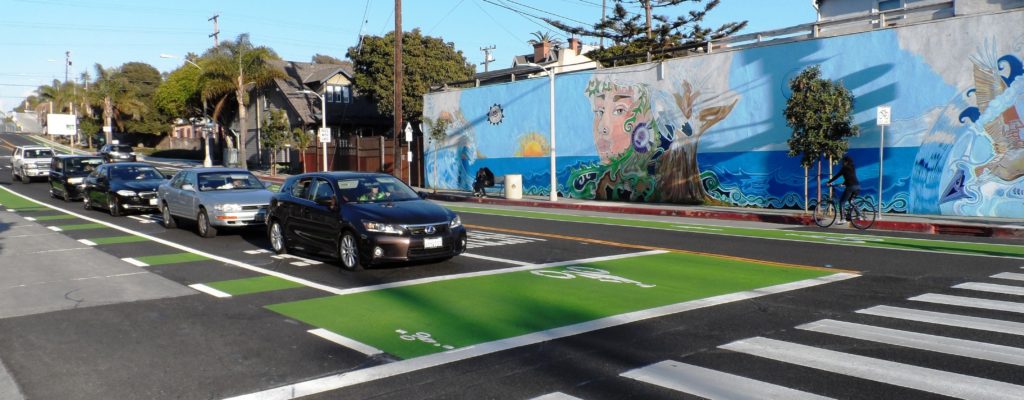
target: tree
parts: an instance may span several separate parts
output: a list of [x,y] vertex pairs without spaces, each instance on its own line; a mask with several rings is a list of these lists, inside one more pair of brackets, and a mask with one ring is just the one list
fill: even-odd
[[[438,86],[448,82],[471,79],[476,68],[471,63],[467,62],[461,51],[456,50],[453,43],[445,42],[441,39],[422,35],[418,28],[412,31],[404,33],[403,42],[404,83],[402,96],[403,112],[402,119],[408,121],[420,121],[423,107],[423,95],[429,91],[432,86]],[[386,115],[394,115],[394,85],[393,68],[394,31],[382,37],[370,36],[363,37],[362,48],[352,47],[348,49],[347,57],[353,61],[355,74],[354,83],[358,90],[376,104],[379,112]]]
[[228,96],[233,95],[237,104],[240,132],[238,132],[238,142],[239,158],[242,168],[248,168],[246,150],[248,93],[250,89],[264,87],[277,78],[285,78],[284,72],[270,65],[267,61],[280,59],[273,50],[264,46],[255,46],[250,42],[248,34],[239,34],[235,41],[226,41],[204,53],[205,61],[202,92],[205,98],[221,97],[215,112],[215,119],[218,114],[221,106]]
[[160,113],[157,106],[155,93],[163,80],[159,71],[154,67],[148,64],[140,62],[128,62],[118,68],[117,77],[125,82],[127,92],[143,105],[137,118],[130,119],[123,121],[123,129],[127,132],[142,133],[157,135],[168,132],[170,119],[164,114]]
[[158,87],[155,93],[155,106],[163,113],[168,116],[185,118],[202,116],[201,85],[202,71],[189,63],[170,72],[163,84]]
[[300,155],[300,159],[303,164],[305,164],[305,154],[306,150],[309,146],[313,139],[312,135],[304,131],[302,128],[297,127],[292,130],[292,142],[297,149]]
[[115,68],[108,69],[97,63],[95,64],[96,80],[89,88],[90,104],[102,106],[103,123],[106,143],[110,143],[112,139],[112,128],[116,122],[119,129],[123,129],[124,116],[130,116],[136,119],[141,117],[142,113],[146,111],[146,105],[138,99],[131,89],[126,75],[120,74],[120,70]]
[[[434,176],[437,177],[437,157],[440,145],[447,136],[447,132],[453,123],[452,119],[448,115],[443,115],[434,120],[426,118],[424,120],[428,128],[430,138],[434,148]],[[437,189],[437,185],[432,185],[435,194]]]
[[[679,55],[666,50],[716,40],[732,35],[746,27],[747,21],[725,23],[716,29],[703,28],[700,24],[707,13],[719,5],[720,0],[617,0],[611,16],[589,27],[571,26],[556,20],[544,19],[551,25],[570,34],[609,39],[613,42],[612,46],[588,52],[586,55],[592,59],[603,60],[626,55],[638,55],[634,58],[622,60],[622,64],[628,64],[647,61],[648,54],[653,59],[663,59]],[[653,14],[654,9],[674,7],[684,3],[692,3],[701,8],[692,10],[671,20],[667,16]],[[631,14],[622,3],[636,3],[645,9],[645,15]]]
[[842,84],[821,78],[820,66],[815,65],[807,68],[789,82],[792,94],[787,103],[784,113],[787,125],[794,130],[788,142],[790,157],[801,156],[801,164],[805,169],[805,199],[806,197],[806,172],[813,164],[818,163],[818,175],[822,174],[819,160],[824,157],[833,160],[840,158],[848,149],[847,138],[859,134],[859,127],[851,124],[855,98]]
[[277,165],[276,156],[279,151],[287,145],[292,143],[292,134],[289,130],[289,121],[285,110],[272,110],[268,119],[264,121],[264,126],[262,132],[262,145],[268,150],[270,155],[271,175],[276,175]]

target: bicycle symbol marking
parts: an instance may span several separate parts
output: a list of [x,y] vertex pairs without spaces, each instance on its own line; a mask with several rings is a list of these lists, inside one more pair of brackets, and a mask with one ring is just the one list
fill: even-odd
[[553,270],[541,270],[531,271],[531,274],[550,278],[561,279],[574,279],[578,277],[597,280],[601,282],[614,283],[623,283],[632,284],[642,288],[652,288],[657,286],[652,284],[645,284],[637,281],[622,277],[611,275],[608,271],[595,268],[579,266],[570,266],[561,271]]
[[399,334],[399,338],[406,341],[418,341],[423,343],[450,350],[454,349],[454,346],[441,344],[437,340],[433,338],[431,334],[427,332],[423,332],[409,333],[408,331],[401,329],[396,329],[395,332]]

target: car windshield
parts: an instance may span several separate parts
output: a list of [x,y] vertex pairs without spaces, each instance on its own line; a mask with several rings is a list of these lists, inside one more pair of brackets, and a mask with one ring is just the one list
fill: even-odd
[[163,176],[155,168],[147,166],[120,166],[112,169],[111,174],[111,180],[118,180],[127,181],[136,180],[142,180],[163,179]]
[[340,179],[338,182],[338,187],[344,201],[367,202],[379,202],[413,200],[418,200],[419,196],[409,187],[394,177],[386,176],[372,176],[370,177],[365,177],[346,179]]
[[49,149],[26,149],[24,152],[24,158],[48,158],[53,157],[53,152]]
[[202,173],[198,175],[199,191],[228,190],[264,189],[263,185],[255,176],[247,172],[227,171],[225,172],[216,172]]
[[68,160],[67,167],[68,172],[72,172],[91,173],[98,166],[103,163],[103,160],[99,158],[73,158]]
[[111,151],[113,152],[117,152],[128,153],[133,151],[131,146],[125,145],[116,145],[111,147]]

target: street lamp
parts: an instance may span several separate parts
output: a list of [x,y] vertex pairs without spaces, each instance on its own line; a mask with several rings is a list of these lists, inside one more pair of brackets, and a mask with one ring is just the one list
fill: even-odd
[[[206,100],[204,97],[203,102],[203,113],[204,117],[199,120],[202,126],[201,130],[203,135],[204,158],[203,167],[211,167],[212,163],[209,151],[209,135],[211,128],[211,121],[205,117],[206,113]],[[178,59],[178,56],[160,53],[160,58],[174,59]],[[188,58],[183,59],[188,63],[203,71],[202,67]],[[193,117],[190,121],[193,122],[193,129],[196,121]]]
[[556,151],[555,140],[556,136],[555,127],[555,81],[554,70],[549,70],[543,66],[535,63],[527,63],[526,65],[540,68],[549,76],[550,88],[550,94],[549,98],[550,104],[550,188],[550,201],[557,202],[556,166]]
[[[167,54],[161,53],[163,54],[159,54],[160,58],[171,59],[178,59],[179,57],[175,55]],[[196,63],[191,60],[187,58],[183,60],[196,67],[201,71],[204,69]]]
[[[326,110],[326,106],[325,95],[320,95],[322,94],[306,89],[308,90],[302,90],[297,93],[306,94],[312,94],[320,98],[321,102],[322,131],[327,129]],[[324,142],[322,147],[323,163],[323,171],[328,171],[327,162],[327,144],[328,143]]]

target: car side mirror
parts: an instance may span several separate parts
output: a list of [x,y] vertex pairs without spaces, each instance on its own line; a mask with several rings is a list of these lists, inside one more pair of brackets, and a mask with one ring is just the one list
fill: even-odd
[[418,192],[418,196],[422,199],[424,199],[424,200],[428,198],[428,193],[423,191],[419,191],[421,192]]
[[193,191],[195,190],[193,186],[190,184],[183,184],[181,187],[182,190],[189,191]]

